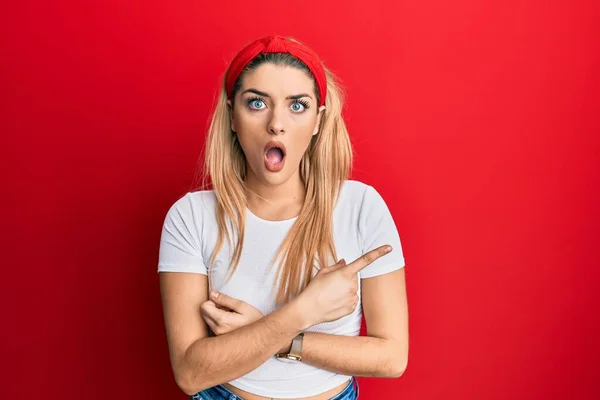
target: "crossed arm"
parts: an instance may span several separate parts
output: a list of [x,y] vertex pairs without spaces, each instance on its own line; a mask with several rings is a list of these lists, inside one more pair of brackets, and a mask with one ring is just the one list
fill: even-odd
[[362,304],[367,330],[367,336],[345,336],[320,333],[306,332],[304,336],[302,355],[304,363],[323,369],[346,375],[393,378],[401,376],[406,369],[408,357],[408,319],[407,302],[405,288],[405,272],[402,268],[387,274],[362,280]]
[[[161,273],[161,290],[172,366],[176,381],[182,390],[190,395],[206,388],[238,378],[256,368],[281,349],[285,349],[297,334],[307,328],[303,309],[295,303],[281,308],[267,316],[257,315],[244,315],[215,307],[219,300],[207,296],[207,278],[203,275],[179,273]],[[303,362],[316,367],[346,375],[378,377],[398,377],[405,371],[408,357],[408,314],[405,283],[405,268],[387,274],[362,280],[362,306],[367,328],[367,336],[352,337],[317,333],[305,333],[303,348]],[[218,313],[231,313],[238,321],[224,328],[226,319]],[[211,326],[217,335],[209,338],[207,321]],[[222,294],[221,300],[228,300]]]

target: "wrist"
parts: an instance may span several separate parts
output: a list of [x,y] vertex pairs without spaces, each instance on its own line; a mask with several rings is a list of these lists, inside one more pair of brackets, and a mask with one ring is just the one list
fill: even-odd
[[279,350],[277,353],[281,353],[285,354],[290,353],[293,341],[294,340],[290,340],[288,344]]
[[290,309],[294,316],[294,318],[297,323],[298,333],[302,332],[319,322],[312,319],[314,313],[310,311],[312,309],[308,299],[301,294],[288,303]]
[[291,340],[297,335],[305,330],[313,324],[309,318],[309,314],[305,310],[307,309],[304,301],[299,301],[298,297],[297,297],[290,301],[264,317],[265,322],[272,328],[275,334],[282,334]]

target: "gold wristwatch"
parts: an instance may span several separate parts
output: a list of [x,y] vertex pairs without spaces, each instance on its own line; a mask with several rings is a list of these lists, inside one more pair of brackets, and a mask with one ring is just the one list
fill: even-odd
[[304,333],[299,333],[293,340],[289,353],[277,353],[276,358],[282,361],[287,361],[298,362],[302,361],[302,349]]

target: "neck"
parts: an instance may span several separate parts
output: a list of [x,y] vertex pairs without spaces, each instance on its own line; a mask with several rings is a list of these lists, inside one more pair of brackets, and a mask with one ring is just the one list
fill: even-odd
[[248,207],[257,214],[269,214],[273,212],[279,214],[284,210],[288,210],[283,212],[286,215],[292,214],[296,215],[300,212],[305,196],[305,188],[298,171],[286,181],[276,185],[270,185],[259,181],[253,173],[248,174],[246,181]]

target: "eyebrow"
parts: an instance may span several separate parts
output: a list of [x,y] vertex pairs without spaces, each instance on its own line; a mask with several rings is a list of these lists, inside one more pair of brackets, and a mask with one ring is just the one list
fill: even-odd
[[[264,97],[270,98],[269,94],[263,92],[256,89],[251,88],[246,90],[241,94],[249,93],[253,93]],[[310,95],[305,93],[301,93],[301,94],[292,95],[285,98],[288,99],[295,99],[293,100],[299,99],[304,97],[308,97],[312,99],[312,95],[311,97]]]

